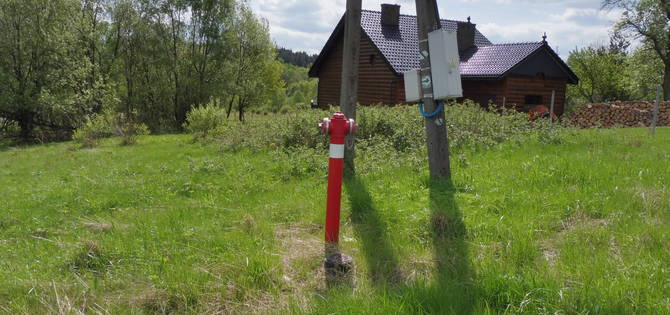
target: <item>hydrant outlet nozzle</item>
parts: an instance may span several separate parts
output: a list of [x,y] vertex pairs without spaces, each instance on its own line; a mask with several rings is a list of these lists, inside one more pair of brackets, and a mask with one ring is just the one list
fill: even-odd
[[318,125],[322,133],[326,135],[329,134],[330,128],[330,119],[326,118],[324,118],[322,122]]

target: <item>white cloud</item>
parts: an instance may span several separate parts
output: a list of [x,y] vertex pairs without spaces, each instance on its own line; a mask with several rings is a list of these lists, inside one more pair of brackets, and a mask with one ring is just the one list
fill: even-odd
[[604,11],[596,9],[587,9],[567,8],[560,12],[549,14],[545,21],[535,22],[500,23],[483,23],[478,26],[479,30],[495,42],[538,41],[545,31],[551,46],[564,58],[575,48],[608,41],[609,36],[612,26],[621,16],[621,11]]
[[[621,11],[614,10],[608,11],[600,10],[600,0],[547,0],[543,1],[521,0],[445,0],[439,2],[441,18],[464,20],[467,16],[471,16],[481,32],[495,43],[512,42],[539,41],[543,33],[547,32],[550,44],[565,58],[570,50],[597,42],[606,41],[612,24],[621,17]],[[273,38],[279,46],[315,53],[319,52],[345,11],[346,0],[252,0],[251,5],[255,12],[268,20]],[[400,4],[402,14],[415,14],[415,0],[370,0],[363,2],[363,9],[379,10],[381,3]]]

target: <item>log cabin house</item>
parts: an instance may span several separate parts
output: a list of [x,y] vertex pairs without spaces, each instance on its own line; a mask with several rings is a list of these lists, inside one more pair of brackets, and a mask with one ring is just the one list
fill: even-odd
[[[559,115],[563,114],[567,84],[577,84],[579,79],[561,58],[550,47],[545,36],[541,42],[494,44],[485,37],[468,18],[468,22],[441,20],[442,27],[457,32],[463,90],[463,96],[487,107],[491,104],[505,104],[520,111],[526,111],[535,106],[543,104],[548,106],[555,90],[555,112]],[[416,16],[400,15],[400,6],[383,4],[381,12],[363,10],[361,24],[362,28],[359,65],[359,83],[358,100],[361,105],[405,103],[403,72],[419,68],[417,25]],[[318,106],[323,108],[339,104],[343,51],[344,18],[343,16],[308,73],[312,77],[319,78],[318,91]]]

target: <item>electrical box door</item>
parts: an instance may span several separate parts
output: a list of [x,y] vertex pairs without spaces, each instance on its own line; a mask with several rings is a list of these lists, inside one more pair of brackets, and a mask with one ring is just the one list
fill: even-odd
[[406,101],[409,102],[420,102],[422,99],[422,95],[419,70],[411,70],[404,73],[404,81]]
[[439,29],[429,33],[429,42],[430,56],[433,84],[433,94],[435,100],[444,100],[463,97],[460,69],[460,58],[458,49],[457,34],[453,31]]

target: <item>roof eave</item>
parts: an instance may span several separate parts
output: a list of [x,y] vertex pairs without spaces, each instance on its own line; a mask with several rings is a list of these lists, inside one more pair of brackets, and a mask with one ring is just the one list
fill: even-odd
[[345,16],[343,16],[338,23],[335,29],[322,49],[319,55],[310,68],[308,72],[308,76],[314,78],[318,77],[321,65],[325,60],[328,55],[331,51],[337,45],[337,41],[343,33],[344,29],[344,24]]
[[467,81],[475,81],[488,80],[488,81],[501,80],[505,78],[499,75],[466,75],[462,74],[460,79]]
[[519,67],[530,58],[544,49],[551,54],[550,55],[554,61],[558,64],[558,66],[564,70],[568,76],[568,83],[575,85],[579,82],[579,78],[577,76],[570,68],[551,48],[547,43],[542,44],[544,45],[539,46],[536,50],[529,54],[523,59],[502,74],[501,77],[507,77],[508,75]]
[[565,69],[568,74],[569,78],[568,83],[572,84],[573,85],[577,85],[579,82],[579,78],[572,70],[549,45],[545,43],[546,44],[542,46],[551,54],[554,59],[554,61],[558,63],[563,69]]

